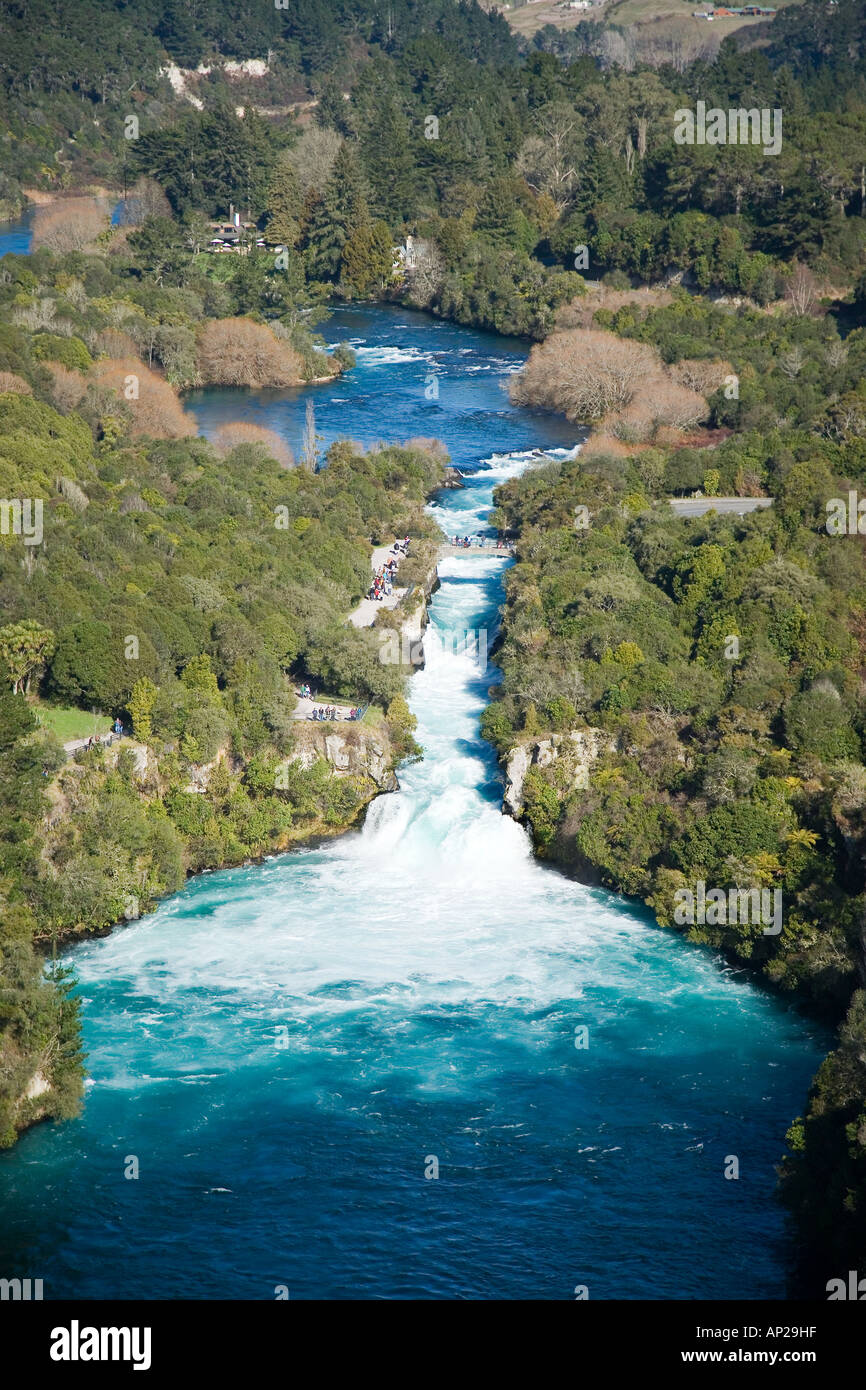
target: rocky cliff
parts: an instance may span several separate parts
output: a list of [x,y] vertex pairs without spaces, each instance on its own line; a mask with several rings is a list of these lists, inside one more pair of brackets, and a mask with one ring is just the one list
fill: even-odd
[[566,792],[588,787],[590,769],[602,752],[615,750],[615,743],[603,729],[587,728],[535,738],[530,737],[513,748],[508,754],[505,765],[506,783],[502,809],[517,820],[523,816],[523,790],[526,776],[531,767],[545,768],[557,763],[557,780]]
[[300,723],[296,729],[295,748],[286,761],[298,762],[304,767],[310,767],[318,757],[324,757],[338,777],[354,776],[366,779],[374,784],[373,793],[397,790],[399,785],[393,768],[394,754],[386,726],[337,724]]

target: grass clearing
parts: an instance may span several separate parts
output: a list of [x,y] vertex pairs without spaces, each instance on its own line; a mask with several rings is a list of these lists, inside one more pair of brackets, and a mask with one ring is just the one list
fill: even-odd
[[[589,21],[626,28],[651,24],[659,20],[679,19],[685,22],[684,27],[701,35],[714,31],[723,38],[742,27],[767,22],[766,18],[735,16],[710,22],[692,17],[694,10],[715,8],[723,0],[610,0],[589,10],[573,10],[560,8],[556,0],[529,0],[529,3],[505,11],[505,19],[516,33],[529,38],[548,23],[562,30],[574,29],[580,22]],[[754,0],[779,10],[791,4],[800,4],[803,0]]]
[[50,705],[38,700],[32,707],[39,724],[52,729],[61,742],[68,742],[76,739],[89,738],[97,734],[102,735],[110,731],[111,723],[109,716],[84,711],[75,707],[66,707]]

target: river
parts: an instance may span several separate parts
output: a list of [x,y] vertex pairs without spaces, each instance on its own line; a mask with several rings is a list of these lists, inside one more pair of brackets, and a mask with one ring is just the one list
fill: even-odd
[[[294,1298],[570,1298],[584,1285],[591,1299],[784,1297],[787,1251],[773,1184],[787,1126],[800,1110],[826,1040],[795,1011],[766,996],[712,953],[657,927],[648,913],[536,863],[524,830],[502,814],[496,760],[477,732],[490,680],[450,634],[495,626],[505,560],[465,556],[444,561],[426,641],[426,666],[410,683],[424,760],[401,771],[401,791],[376,799],[361,831],[254,866],[200,876],[148,917],[66,953],[80,977],[90,1074],[83,1116],[68,1124],[37,1126],[0,1160],[2,1273],[45,1280],[45,1298],[272,1298],[281,1286]],[[511,408],[502,385],[526,354],[522,345],[389,308],[343,310],[324,328],[329,341],[352,340],[359,363],[343,380],[290,393],[206,392],[190,401],[205,434],[227,419],[254,418],[299,443],[306,400],[311,394],[324,444],[341,434],[363,441],[437,435],[471,476],[466,490],[443,493],[432,509],[449,534],[482,525],[495,484],[530,465],[532,448],[571,450],[575,431],[552,416]],[[739,1180],[724,1179],[727,1156],[739,1157]]]

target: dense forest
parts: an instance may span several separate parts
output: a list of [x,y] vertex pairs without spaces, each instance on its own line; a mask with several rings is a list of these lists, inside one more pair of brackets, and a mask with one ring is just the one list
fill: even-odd
[[[809,0],[708,49],[631,43],[632,35],[590,21],[518,41],[502,15],[467,0],[299,0],[281,4],[0,0],[0,207],[11,217],[36,197],[33,253],[0,264],[0,493],[44,500],[51,541],[40,548],[0,535],[0,742],[1,965],[0,1144],[38,1114],[74,1111],[83,1068],[70,980],[41,953],[77,927],[102,928],[180,885],[183,875],[352,821],[374,790],[364,779],[335,781],[319,761],[275,778],[294,748],[292,680],[308,676],[372,707],[396,757],[415,752],[401,671],[379,664],[372,637],[346,628],[344,616],[368,583],[370,546],[397,531],[429,536],[422,502],[442,480],[442,452],[421,440],[363,453],[343,442],[318,459],[313,431],[300,461],[273,435],[230,427],[212,444],[196,437],[179,393],[199,384],[286,386],[352,369],[349,349],[327,353],[317,330],[335,300],[389,299],[536,342],[513,399],[558,410],[595,431],[578,459],[541,468],[499,490],[496,522],[517,540],[498,659],[504,675],[483,727],[504,757],[583,730],[601,731],[587,785],[564,754],[526,772],[522,809],[540,853],[583,877],[642,899],[671,927],[677,889],[695,880],[783,891],[787,911],[778,936],[721,923],[688,929],[841,1029],[789,1140],[781,1187],[797,1221],[805,1275],[866,1262],[866,1025],[864,935],[866,578],[861,536],[829,533],[826,504],[866,484],[866,69],[866,13],[857,0]],[[677,143],[675,114],[698,104],[781,114],[780,143]],[[45,712],[95,708],[127,722],[146,758],[94,748],[67,762]],[[677,517],[667,500],[696,493],[773,499],[750,516]],[[212,221],[241,211],[240,255],[211,255]],[[50,1080],[50,1100],[22,1101],[37,1068]],[[204,795],[191,789],[198,769],[221,758]]]
[[[43,253],[7,261],[0,286],[7,325],[0,330],[0,490],[5,498],[40,499],[43,545],[28,545],[28,525],[4,527],[0,542],[2,804],[3,1040],[0,1055],[0,1143],[8,1144],[32,1115],[71,1113],[81,1090],[75,1003],[60,969],[43,982],[40,951],[78,931],[103,929],[182,886],[186,873],[226,864],[350,824],[382,783],[364,773],[337,778],[323,756],[306,757],[293,716],[293,677],[369,706],[368,718],[352,739],[371,737],[391,765],[414,751],[401,667],[381,664],[375,634],[345,626],[346,615],[369,586],[370,547],[400,533],[422,538],[432,531],[421,504],[443,478],[442,452],[425,440],[364,453],[338,442],[319,460],[313,432],[309,456],[296,462],[282,439],[253,425],[226,425],[213,445],[199,438],[168,379],[155,370],[185,348],[215,328],[267,332],[265,323],[241,317],[204,320],[195,293],[141,284],[134,261],[127,262],[128,283],[99,255]],[[81,749],[68,761],[51,717],[77,710],[101,712],[94,733],[119,715],[132,741]],[[22,1104],[21,1096],[37,1068],[52,1090]],[[137,355],[152,344],[154,368]]]
[[[455,319],[540,338],[551,329],[554,311],[581,289],[577,271],[645,282],[676,276],[708,292],[747,295],[760,305],[778,298],[796,263],[806,263],[830,284],[849,285],[860,276],[866,225],[866,91],[862,69],[866,16],[853,0],[830,7],[816,1],[781,11],[759,44],[756,30],[724,41],[714,61],[637,63],[623,69],[594,55],[589,38],[574,53],[549,52],[543,31],[523,55],[501,16],[468,3],[311,3],[288,8],[161,5],[136,7],[134,23],[124,4],[100,4],[105,44],[91,48],[92,4],[82,0],[59,13],[46,4],[2,4],[0,20],[11,38],[1,62],[0,123],[4,145],[2,200],[10,210],[21,205],[24,186],[57,192],[96,183],[124,190],[143,175],[156,181],[163,193],[162,216],[144,202],[139,250],[164,279],[184,280],[183,243],[201,244],[202,217],[225,216],[234,203],[287,249],[286,293],[367,296],[392,287],[419,305]],[[781,147],[676,143],[674,113],[701,100],[708,106],[760,108],[783,113]],[[424,250],[412,274],[395,279],[392,247],[409,233]],[[230,71],[252,59],[266,72]]]
[[[799,1215],[808,1292],[821,1292],[824,1270],[866,1252],[864,861],[866,854],[866,706],[864,691],[866,571],[862,534],[847,514],[866,482],[862,432],[864,330],[841,337],[832,317],[711,305],[680,290],[658,306],[633,297],[619,307],[595,310],[592,328],[562,328],[535,350],[511,390],[518,399],[540,400],[596,427],[578,458],[542,467],[498,489],[496,522],[517,539],[517,562],[510,572],[499,662],[504,677],[482,726],[512,768],[515,749],[527,754],[518,810],[530,824],[538,852],[583,878],[643,899],[664,924],[757,970],[771,987],[841,1024],[840,1045],[818,1073],[805,1117],[793,1124],[782,1172],[784,1194]],[[689,924],[676,916],[677,892],[696,884],[781,895],[777,931],[725,915]],[[773,499],[748,515],[677,516],[669,498],[735,496]],[[591,730],[591,767],[582,755]]]
[[[49,545],[30,563],[20,557],[21,539],[4,536],[0,556],[0,603],[7,621],[0,631],[0,653],[8,672],[0,697],[2,774],[3,1038],[0,1073],[0,1142],[9,1143],[31,1112],[19,1099],[36,1066],[52,1086],[49,1113],[68,1114],[80,1092],[71,1001],[62,975],[43,985],[38,950],[81,930],[98,930],[145,910],[193,871],[230,864],[351,823],[381,784],[367,775],[335,777],[323,756],[304,757],[293,720],[292,671],[334,694],[368,703],[371,717],[350,740],[369,735],[393,764],[414,750],[400,667],[381,664],[374,634],[345,626],[345,615],[369,585],[369,541],[429,528],[419,505],[442,476],[440,459],[414,445],[359,455],[350,446],[332,445],[323,470],[285,470],[260,441],[218,450],[198,438],[136,441],[121,429],[97,442],[81,417],[60,414],[35,391],[0,394],[0,467],[3,489],[16,495],[45,494]],[[80,749],[68,761],[48,716],[68,707],[102,711],[101,728],[119,713],[132,740]],[[42,692],[35,706],[22,692]]]

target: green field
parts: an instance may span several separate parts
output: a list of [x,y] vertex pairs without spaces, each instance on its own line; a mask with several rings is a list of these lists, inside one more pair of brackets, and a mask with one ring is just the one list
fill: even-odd
[[84,711],[74,707],[66,707],[49,705],[39,701],[34,703],[33,710],[40,725],[50,727],[62,742],[91,737],[97,734],[101,736],[110,730],[111,722],[108,716]]

